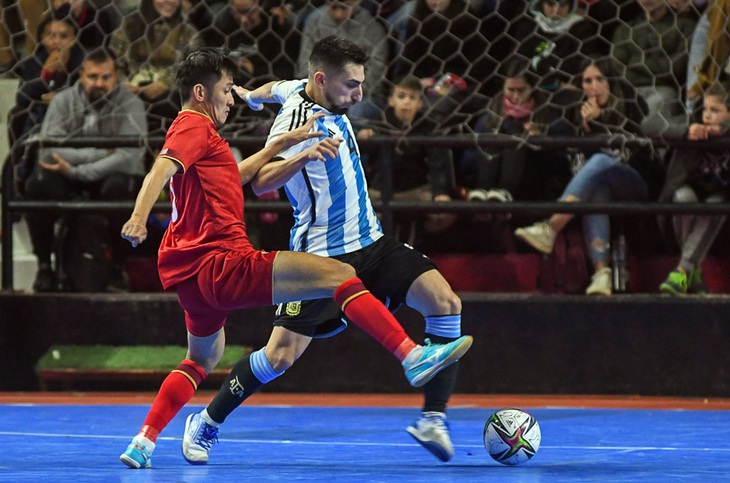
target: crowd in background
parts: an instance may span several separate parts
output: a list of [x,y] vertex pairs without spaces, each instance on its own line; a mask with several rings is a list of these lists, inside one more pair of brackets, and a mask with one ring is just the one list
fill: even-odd
[[[21,195],[34,196],[24,188],[40,164],[23,149],[22,140],[41,131],[45,114],[57,92],[78,82],[85,54],[102,48],[116,60],[119,86],[142,100],[146,115],[144,133],[163,134],[181,106],[174,85],[176,67],[188,52],[203,45],[226,48],[240,69],[236,82],[251,89],[273,79],[305,78],[312,43],[332,33],[354,41],[369,53],[362,100],[348,112],[359,137],[463,133],[502,134],[525,140],[538,135],[582,137],[605,134],[632,137],[707,139],[724,135],[728,126],[727,60],[730,55],[730,0],[237,0],[101,0],[3,0],[0,39],[0,71],[20,79],[17,99],[8,119],[11,159]],[[730,163],[725,149],[690,159],[687,151],[663,147],[641,150],[536,149],[526,143],[513,148],[421,149],[403,142],[390,148],[364,149],[362,155],[376,200],[387,189],[395,199],[445,201],[464,198],[478,202],[532,201],[725,201]],[[395,235],[425,251],[502,252],[536,249],[550,254],[561,230],[574,224],[571,218],[542,220],[523,215],[433,215],[397,217]],[[723,227],[724,217],[673,217],[674,235],[646,218],[629,238],[633,250],[681,252],[680,262],[660,290],[670,293],[705,293],[700,266]],[[584,216],[585,254],[595,269],[587,294],[611,294],[611,220],[606,216]],[[285,249],[290,217],[261,215],[248,221],[261,246]],[[276,109],[254,113],[240,104],[224,129],[230,134],[266,133]],[[87,187],[77,187],[82,198]]]

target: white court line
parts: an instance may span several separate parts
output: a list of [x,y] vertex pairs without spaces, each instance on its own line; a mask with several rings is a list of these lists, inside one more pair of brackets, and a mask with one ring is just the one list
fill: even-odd
[[[685,448],[677,447],[633,446],[581,446],[559,445],[541,445],[540,449],[560,450],[601,451],[661,451],[674,452],[678,451],[697,452],[717,452],[730,453],[730,448],[704,447],[689,447]],[[418,446],[417,443],[406,444],[398,443],[379,443],[336,441],[279,440],[241,439],[233,439],[221,438],[221,442],[230,443],[254,444],[289,445],[333,445],[363,447],[373,446],[386,447],[409,447]],[[0,436],[71,438],[100,439],[113,439],[128,440],[129,436],[95,435],[89,435],[54,433],[36,433],[0,431]],[[459,444],[454,447],[463,448],[482,448],[482,445]],[[172,441],[182,441],[180,437],[160,437],[159,440]]]

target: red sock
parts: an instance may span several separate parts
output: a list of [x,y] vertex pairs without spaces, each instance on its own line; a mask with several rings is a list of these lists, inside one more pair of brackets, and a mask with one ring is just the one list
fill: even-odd
[[349,319],[402,361],[411,350],[416,347],[416,343],[408,336],[400,324],[384,305],[367,290],[360,279],[356,277],[345,282],[335,290],[333,298],[341,306],[342,310]]
[[172,419],[193,396],[199,384],[204,380],[207,375],[204,370],[192,361],[186,359],[166,377],[161,386],[144,422],[140,434],[155,442],[159,434],[169,423]]

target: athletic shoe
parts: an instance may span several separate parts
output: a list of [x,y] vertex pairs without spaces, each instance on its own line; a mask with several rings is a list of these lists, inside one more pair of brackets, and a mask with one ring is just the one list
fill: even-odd
[[669,275],[665,281],[660,286],[660,292],[672,295],[685,295],[688,291],[688,278],[686,273],[674,269]]
[[[473,338],[470,336],[462,336],[454,341],[443,344],[432,344],[429,338],[425,340],[425,345],[416,348],[417,353],[410,353],[403,362],[406,377],[410,384],[415,387],[422,386],[431,380],[438,372],[459,360],[468,350],[472,346]],[[418,357],[415,361],[409,360]]]
[[439,412],[424,412],[421,418],[411,425],[406,430],[416,441],[442,461],[446,462],[450,460],[454,454],[454,450],[449,431],[449,425],[446,419],[446,414]]
[[143,443],[139,436],[135,436],[124,453],[120,455],[120,461],[132,469],[149,468],[151,467],[151,455],[155,448],[155,444],[149,441]]
[[557,236],[557,234],[547,222],[539,222],[527,227],[515,229],[515,235],[522,240],[537,250],[545,254],[549,254],[552,252]]
[[218,433],[219,429],[203,420],[201,413],[194,413],[189,415],[186,421],[185,429],[182,446],[182,453],[186,461],[193,465],[207,465],[209,452],[213,444],[218,441]]
[[604,267],[593,274],[591,283],[586,290],[586,295],[601,295],[610,296],[612,293],[612,271],[610,267]]
[[696,267],[690,274],[688,278],[688,282],[687,293],[697,295],[707,295],[709,292],[703,276],[702,270],[700,267]]

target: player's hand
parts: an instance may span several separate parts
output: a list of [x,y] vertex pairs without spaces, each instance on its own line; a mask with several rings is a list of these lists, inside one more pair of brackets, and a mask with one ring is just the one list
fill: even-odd
[[146,224],[138,219],[134,215],[123,225],[121,233],[121,237],[129,241],[132,247],[136,247],[147,239],[147,231]]
[[234,85],[231,90],[241,99],[246,102],[250,109],[254,111],[259,111],[263,109],[263,103],[256,102],[249,97],[249,93],[253,92],[240,86]]
[[284,145],[284,149],[291,147],[309,139],[321,137],[325,133],[318,131],[310,132],[314,127],[316,121],[324,116],[324,113],[320,112],[309,118],[302,126],[281,136],[281,140]]
[[323,139],[303,152],[306,156],[308,161],[320,161],[325,162],[329,159],[333,159],[337,157],[339,146],[343,139],[341,138],[330,138],[328,137]]
[[71,168],[71,164],[66,161],[66,160],[56,153],[53,153],[52,156],[54,162],[50,163],[39,159],[39,165],[44,169],[58,173],[66,177]]

